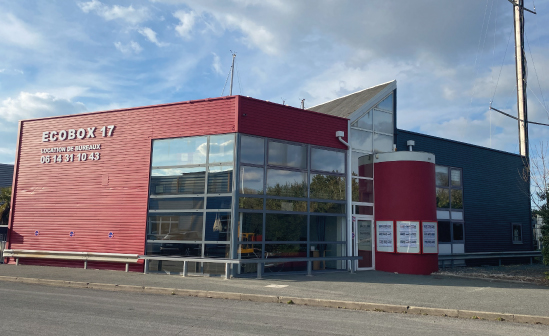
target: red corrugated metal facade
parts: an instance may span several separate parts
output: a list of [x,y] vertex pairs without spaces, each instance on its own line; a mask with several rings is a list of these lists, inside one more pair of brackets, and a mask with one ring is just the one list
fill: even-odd
[[[347,120],[240,96],[233,96],[180,103],[23,121],[20,125],[19,144],[15,170],[12,215],[10,222],[9,249],[143,254],[145,244],[151,141],[155,139],[240,132],[268,137],[338,148],[345,148],[335,137],[335,131],[347,129]],[[83,129],[87,132],[83,139],[43,142],[43,132],[55,131],[54,138],[59,139],[60,132]],[[101,149],[41,154],[43,148],[63,147],[101,144]],[[82,263],[58,262],[44,262],[21,259],[21,263],[35,263],[82,267]],[[99,160],[78,161],[77,153],[99,153]],[[120,269],[125,266],[105,263],[90,263],[88,267],[99,268]],[[115,125],[111,136],[103,135],[101,127]],[[51,163],[41,163],[41,156],[50,155]],[[94,138],[88,138],[88,128],[95,127]],[[54,162],[53,157],[62,153],[62,162]],[[67,162],[65,154],[74,154],[73,162]],[[133,265],[131,270],[142,270],[142,265]]]
[[242,133],[310,144],[341,149],[347,149],[335,136],[335,131],[345,131],[345,136],[344,140],[347,140],[347,119],[329,115],[268,102],[247,97],[238,96],[237,101],[239,113],[238,127],[238,131]]

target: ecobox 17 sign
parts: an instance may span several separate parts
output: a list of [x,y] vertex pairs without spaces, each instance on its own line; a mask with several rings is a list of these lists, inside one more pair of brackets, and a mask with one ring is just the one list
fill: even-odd
[[[41,148],[41,154],[53,154],[51,155],[42,155],[40,161],[42,164],[81,161],[97,161],[101,158],[99,150],[101,149],[101,143],[95,143],[93,144],[78,145],[72,146],[59,147]],[[56,131],[46,131],[42,133],[42,142],[53,142],[69,140],[84,140],[96,138],[100,136],[105,137],[112,137],[116,125],[110,125],[108,126],[104,126],[99,129],[100,134],[96,134],[97,127],[91,127],[76,129],[72,129]],[[86,152],[84,151],[96,151],[94,152]]]

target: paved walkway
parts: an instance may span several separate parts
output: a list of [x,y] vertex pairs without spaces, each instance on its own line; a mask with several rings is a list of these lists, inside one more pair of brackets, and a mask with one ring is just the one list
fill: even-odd
[[543,316],[549,318],[549,288],[532,284],[438,276],[423,276],[396,274],[374,271],[366,271],[350,274],[345,272],[317,274],[311,277],[303,275],[282,275],[268,276],[260,280],[253,278],[238,278],[227,280],[217,277],[183,277],[175,275],[145,274],[85,269],[15,265],[2,264],[0,268],[0,279],[13,281],[13,277],[125,285],[233,293],[267,295],[273,296],[361,302],[435,308]]

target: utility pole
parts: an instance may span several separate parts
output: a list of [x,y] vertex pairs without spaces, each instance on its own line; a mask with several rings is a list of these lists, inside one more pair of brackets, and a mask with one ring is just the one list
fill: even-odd
[[235,61],[236,53],[232,53],[232,59],[231,74],[230,91],[230,96],[232,96],[233,88],[234,69],[234,63]]
[[534,11],[524,7],[524,0],[507,0],[513,5],[514,21],[515,43],[516,82],[517,92],[517,104],[518,118],[512,116],[498,109],[492,107],[490,101],[490,109],[498,112],[518,120],[519,140],[519,145],[520,155],[524,157],[525,161],[529,166],[529,147],[528,126],[527,95],[526,60],[524,48],[524,10],[537,15],[534,4]]
[[520,155],[528,159],[529,155],[528,124],[526,81],[526,65],[524,47],[524,9],[523,0],[513,0],[514,14],[515,46],[516,75],[517,87],[517,103],[519,135]]
[[529,160],[529,148],[528,125],[527,96],[526,60],[524,48],[524,12],[525,10],[536,15],[535,6],[533,11],[524,7],[524,0],[508,0],[513,4],[514,10],[515,49],[516,72],[517,90],[517,104],[519,135],[520,155],[525,157],[526,160]]

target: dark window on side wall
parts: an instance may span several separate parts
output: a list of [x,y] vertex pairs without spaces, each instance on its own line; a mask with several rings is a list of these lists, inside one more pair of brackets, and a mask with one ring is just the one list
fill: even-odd
[[512,242],[515,244],[522,244],[522,224],[518,223],[513,223],[512,226]]
[[438,221],[438,237],[439,243],[449,243],[452,241],[451,232],[451,223],[449,222],[440,221],[439,223]]
[[453,237],[453,241],[463,241],[464,239],[464,230],[463,223],[452,223]]

